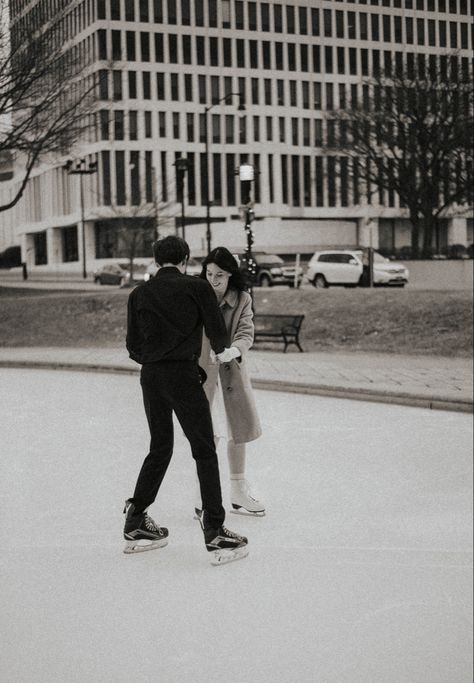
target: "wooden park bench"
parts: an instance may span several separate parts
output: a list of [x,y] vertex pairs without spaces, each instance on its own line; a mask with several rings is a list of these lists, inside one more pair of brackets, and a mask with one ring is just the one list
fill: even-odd
[[256,314],[254,318],[255,332],[254,342],[282,342],[284,345],[284,353],[290,344],[295,344],[301,353],[303,350],[299,341],[299,334],[305,315]]

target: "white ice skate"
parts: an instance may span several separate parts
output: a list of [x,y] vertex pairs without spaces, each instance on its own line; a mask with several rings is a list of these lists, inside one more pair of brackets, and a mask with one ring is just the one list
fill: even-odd
[[231,479],[231,496],[232,512],[236,514],[240,514],[258,516],[260,517],[265,515],[265,505],[252,494],[248,481],[245,479]]

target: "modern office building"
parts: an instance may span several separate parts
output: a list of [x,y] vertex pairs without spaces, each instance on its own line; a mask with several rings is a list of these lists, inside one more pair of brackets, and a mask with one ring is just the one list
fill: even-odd
[[[119,228],[124,222],[157,217],[159,234],[181,233],[182,210],[186,215],[185,234],[195,254],[205,254],[207,203],[211,219],[212,245],[225,244],[238,251],[246,245],[240,208],[242,201],[238,169],[246,161],[257,170],[253,187],[255,248],[281,254],[312,253],[317,247],[369,245],[390,249],[410,244],[408,214],[392,191],[367,201],[354,186],[351,174],[336,173],[336,166],[345,160],[325,154],[326,112],[346,107],[363,97],[363,82],[378,66],[388,70],[406,62],[425,68],[454,50],[466,66],[472,51],[471,4],[466,0],[289,0],[285,2],[234,0],[72,0],[61,26],[65,42],[86,56],[96,79],[98,101],[94,127],[70,159],[96,163],[96,173],[72,175],[61,158],[53,165],[36,167],[23,198],[14,209],[0,215],[0,251],[11,238],[12,228],[30,270],[81,272],[84,262],[83,241],[88,273],[105,259],[125,256]],[[473,242],[472,213],[445,216],[437,245]],[[40,4],[54,12],[60,0],[11,0],[11,30]],[[182,203],[174,163],[182,157],[187,159]],[[153,229],[139,247],[140,256],[149,256]],[[7,197],[16,178],[0,184],[0,196]]]

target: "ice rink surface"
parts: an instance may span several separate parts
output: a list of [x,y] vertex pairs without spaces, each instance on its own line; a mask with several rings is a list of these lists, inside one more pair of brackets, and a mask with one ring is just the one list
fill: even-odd
[[[1,634],[0,681],[7,683],[413,683],[470,683],[472,679],[472,643],[471,594],[472,417],[464,414],[284,393],[256,392],[265,435],[249,446],[248,475],[267,504],[267,516],[259,519],[228,514],[226,526],[249,536],[250,557],[223,567],[211,568],[198,523],[192,517],[194,502],[194,466],[187,443],[177,428],[175,454],[151,516],[171,531],[168,547],[131,556],[122,554],[123,501],[130,495],[148,446],[148,435],[137,377],[87,373],[3,369],[0,373],[1,409],[0,495],[1,499]],[[227,466],[223,452],[220,457],[225,503],[228,508]]]

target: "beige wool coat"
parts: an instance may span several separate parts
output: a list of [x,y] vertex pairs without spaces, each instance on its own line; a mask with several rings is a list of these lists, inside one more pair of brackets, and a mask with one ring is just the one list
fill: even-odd
[[252,302],[250,295],[246,292],[229,289],[220,304],[221,309],[229,335],[228,346],[236,346],[240,351],[242,356],[227,363],[221,363],[211,358],[211,350],[208,338],[204,334],[201,354],[199,364],[207,374],[204,390],[211,406],[213,402],[217,386],[218,376],[221,383],[224,403],[230,435],[236,444],[246,443],[257,439],[262,433],[246,363],[246,355],[253,343],[254,333]]

